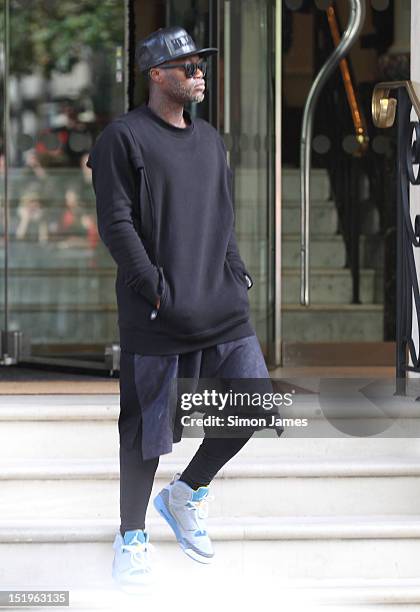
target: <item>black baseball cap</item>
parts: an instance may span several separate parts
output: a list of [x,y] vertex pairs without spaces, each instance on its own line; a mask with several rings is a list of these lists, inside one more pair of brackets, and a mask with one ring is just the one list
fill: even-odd
[[147,71],[151,68],[170,60],[186,57],[190,55],[199,55],[205,57],[217,53],[218,49],[213,47],[203,48],[199,48],[186,30],[178,26],[172,26],[164,28],[160,28],[137,42],[135,56],[136,61],[141,72]]

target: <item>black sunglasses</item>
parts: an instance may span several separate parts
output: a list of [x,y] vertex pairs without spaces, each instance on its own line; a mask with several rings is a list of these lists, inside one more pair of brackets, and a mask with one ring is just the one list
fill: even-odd
[[196,63],[173,64],[169,65],[160,65],[155,67],[162,69],[170,69],[178,67],[184,68],[186,78],[191,78],[194,76],[198,69],[202,72],[203,76],[207,75],[206,74],[207,68],[207,61],[203,60]]

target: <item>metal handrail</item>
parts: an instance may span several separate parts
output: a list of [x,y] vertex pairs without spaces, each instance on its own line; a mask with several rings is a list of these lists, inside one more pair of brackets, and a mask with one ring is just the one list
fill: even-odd
[[381,128],[391,128],[395,121],[397,105],[397,99],[389,97],[391,90],[396,90],[401,88],[405,88],[415,111],[418,117],[420,117],[420,83],[409,81],[397,81],[393,82],[383,82],[376,85],[372,95],[372,117],[375,126]]
[[[358,148],[354,154],[358,156],[365,154],[367,152],[369,139],[366,122],[361,105],[358,98],[358,94],[353,84],[348,61],[347,58],[343,58],[339,63],[344,87],[353,122]],[[327,17],[334,46],[337,47],[340,43],[341,37],[337,20],[336,12],[332,4],[327,10]]]
[[347,28],[340,43],[333,52],[319,72],[313,83],[306,101],[303,117],[300,147],[300,175],[301,197],[301,293],[300,300],[302,305],[309,306],[309,225],[310,191],[311,147],[313,128],[313,121],[316,104],[321,91],[326,82],[343,57],[347,55],[359,35],[364,23],[366,12],[365,0],[350,0],[350,16]]

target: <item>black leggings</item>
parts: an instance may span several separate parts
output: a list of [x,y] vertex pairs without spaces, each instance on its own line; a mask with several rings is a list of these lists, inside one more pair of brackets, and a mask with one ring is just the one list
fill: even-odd
[[[120,512],[121,520],[120,531],[123,536],[126,530],[145,529],[145,517],[155,475],[159,462],[159,457],[148,460],[143,460],[140,449],[141,425],[132,450],[120,446]],[[244,446],[251,436],[244,438],[211,438],[205,437],[191,461],[181,475],[180,479],[195,489],[204,485],[208,485],[220,469]]]

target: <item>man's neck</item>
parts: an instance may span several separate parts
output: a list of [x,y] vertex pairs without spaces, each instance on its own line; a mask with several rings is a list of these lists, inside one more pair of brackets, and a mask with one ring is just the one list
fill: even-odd
[[149,99],[148,106],[152,111],[166,122],[178,128],[186,128],[190,124],[187,124],[183,116],[184,109],[183,105],[164,99]]

